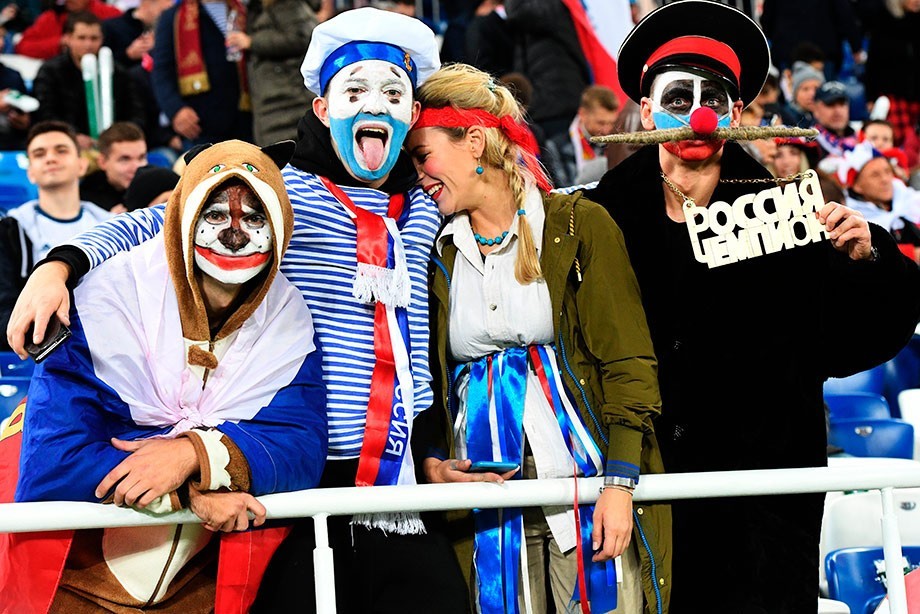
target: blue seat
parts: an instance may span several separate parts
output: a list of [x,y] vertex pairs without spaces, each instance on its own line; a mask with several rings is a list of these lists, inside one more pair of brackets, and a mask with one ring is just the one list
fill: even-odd
[[828,442],[843,449],[846,453],[858,457],[885,457],[913,459],[913,450],[914,430],[912,425],[897,419],[851,419],[831,422],[828,435]]
[[903,390],[920,388],[920,336],[914,335],[911,341],[891,360],[885,363],[885,396],[888,400],[891,411],[893,417],[901,417],[900,408],[898,402],[898,396]]
[[0,153],[0,212],[4,212],[9,209],[20,205],[30,200],[37,198],[37,187],[28,179],[27,172],[28,161],[25,152],[6,151]]
[[30,377],[34,371],[35,363],[30,359],[22,360],[13,352],[0,352],[0,378],[11,377]]
[[891,415],[887,401],[882,396],[868,393],[852,393],[837,395],[826,395],[825,400],[829,409],[831,422],[850,419],[890,419]]
[[[834,551],[828,554],[825,561],[825,567],[828,583],[828,597],[846,603],[850,608],[851,614],[871,614],[887,593],[887,589],[882,580],[881,570],[876,564],[884,561],[883,548],[846,548]],[[910,569],[917,567],[920,562],[920,546],[906,546],[902,548],[903,556],[907,558]]]
[[824,395],[837,394],[847,394],[856,392],[877,394],[881,395],[884,391],[885,381],[885,367],[881,365],[872,369],[865,371],[843,378],[831,378],[826,381],[824,385]]
[[22,399],[27,395],[31,379],[27,377],[5,377],[0,379],[0,421],[10,416]]

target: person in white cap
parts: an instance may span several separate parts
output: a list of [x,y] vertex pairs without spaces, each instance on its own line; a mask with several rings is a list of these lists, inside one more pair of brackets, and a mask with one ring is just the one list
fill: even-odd
[[[735,137],[742,110],[760,91],[769,67],[769,48],[761,30],[749,17],[726,5],[702,0],[686,0],[664,5],[638,24],[621,46],[617,65],[621,87],[640,106],[643,126],[668,141],[639,150],[608,173],[586,197],[605,206],[620,228],[638,281],[658,363],[662,410],[654,425],[667,472],[724,471],[826,466],[826,428],[821,386],[828,377],[843,377],[889,360],[909,341],[920,313],[920,271],[901,255],[889,234],[853,210],[835,203],[815,202],[796,222],[820,231],[818,241],[778,240],[790,212],[768,203],[772,216],[748,198],[777,187],[770,174],[735,143],[707,137],[717,125]],[[670,612],[814,613],[818,597],[818,552],[824,493],[673,501],[673,582],[659,581],[663,593],[670,589]],[[746,240],[745,258],[706,259],[715,243]],[[670,140],[662,129],[690,124],[691,134]],[[772,237],[746,234],[757,224]],[[710,229],[695,223],[709,214]]]
[[[295,215],[294,234],[280,270],[301,290],[312,314],[323,358],[330,440],[328,459],[321,486],[366,486],[416,483],[409,441],[414,417],[432,403],[428,357],[427,265],[440,217],[432,201],[417,187],[415,165],[401,150],[404,137],[420,111],[413,91],[440,66],[434,34],[419,20],[366,7],[344,13],[315,28],[302,68],[306,87],[319,95],[300,121],[295,155],[283,173]],[[467,591],[458,562],[432,523],[411,514],[330,518],[330,540],[336,554],[337,604],[339,612],[466,612],[468,607]],[[65,277],[75,278],[117,251],[147,239],[162,223],[163,208],[141,210],[85,235],[48,258],[59,261],[39,267],[16,318],[17,323],[36,321],[36,335],[42,335],[49,313],[67,316]],[[302,611],[313,607],[313,529],[311,521],[300,522],[269,567],[255,609],[265,611]],[[10,328],[19,349],[26,329]]]

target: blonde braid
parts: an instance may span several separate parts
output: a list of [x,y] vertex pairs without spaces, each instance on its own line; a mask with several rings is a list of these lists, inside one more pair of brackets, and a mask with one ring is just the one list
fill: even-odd
[[[520,284],[526,285],[543,277],[532,230],[525,214],[517,216],[518,222],[518,238],[520,242],[515,264],[515,278]],[[502,169],[509,178],[509,182],[512,193],[515,212],[525,208],[526,194],[526,182],[520,166],[510,152],[502,157]]]

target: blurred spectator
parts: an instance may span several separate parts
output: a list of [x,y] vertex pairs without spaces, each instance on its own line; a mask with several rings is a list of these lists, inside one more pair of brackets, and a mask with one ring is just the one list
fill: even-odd
[[791,77],[791,99],[782,110],[782,117],[784,124],[788,126],[809,127],[814,125],[815,121],[813,114],[816,94],[821,85],[825,82],[823,73],[806,63],[798,60],[793,66]]
[[899,243],[920,246],[920,230],[916,227],[920,220],[920,192],[909,187],[895,177],[891,162],[886,152],[879,152],[867,142],[862,142],[851,151],[845,152],[838,168],[838,179],[848,188],[846,205],[858,211],[869,221],[888,229]]
[[[641,122],[640,106],[630,99],[628,100],[619,114],[612,131],[614,134],[642,132],[644,129]],[[616,144],[612,143],[607,146],[606,153],[608,165],[608,169],[612,169],[621,162],[640,149],[643,146],[636,144]]]
[[123,202],[126,209],[132,211],[167,202],[181,176],[169,169],[153,166],[143,166],[137,170],[124,196]]
[[[232,0],[233,9],[221,0],[182,0],[162,14],[156,28],[153,55],[152,87],[159,107],[169,120],[176,133],[185,139],[186,145],[231,139],[252,140],[252,117],[248,83],[240,78],[245,68],[244,54],[239,54],[239,59],[229,54],[224,40],[230,30],[245,31],[245,7]],[[236,16],[234,23],[228,25],[228,16]]]
[[[28,202],[7,212],[7,216],[0,220],[0,326],[6,326],[16,300],[34,264],[45,256],[51,248],[91,228],[97,223],[110,217],[106,211],[89,202],[81,202],[79,195],[79,178],[86,171],[87,162],[81,156],[75,133],[72,127],[60,122],[39,122],[31,130],[27,138],[26,149],[29,161],[28,176],[38,187],[38,199]],[[9,350],[6,339],[0,339],[0,349]]]
[[908,155],[903,149],[894,146],[894,133],[892,125],[887,120],[873,119],[863,124],[858,136],[860,142],[869,142],[877,151],[896,154],[896,162],[893,167],[896,176],[903,181],[909,182],[909,171],[911,167]]
[[26,135],[31,122],[31,115],[18,108],[6,100],[7,95],[14,91],[25,95],[27,89],[20,73],[0,63],[0,150],[19,150],[24,149]]
[[514,37],[507,21],[507,14],[501,0],[483,0],[466,30],[466,38],[467,62],[497,77],[513,71],[514,57]]
[[102,25],[105,44],[112,49],[114,60],[126,68],[130,68],[139,64],[144,56],[152,50],[154,42],[153,31],[160,14],[173,4],[173,0],[141,0],[137,7],[119,16],[103,21]]
[[60,53],[65,31],[65,23],[69,16],[78,13],[88,12],[94,15],[100,20],[116,17],[122,14],[117,8],[110,6],[99,0],[64,0],[63,6],[55,4],[53,8],[42,12],[32,25],[24,31],[21,39],[15,49],[18,54],[45,60],[52,58]]
[[759,105],[764,110],[764,119],[770,122],[774,116],[781,115],[782,109],[780,102],[781,93],[779,87],[779,81],[777,76],[771,72],[767,77],[760,92],[753,102]]
[[853,149],[857,142],[856,134],[849,122],[849,97],[845,87],[841,82],[829,81],[820,87],[815,95],[814,116],[819,133],[817,140],[826,155],[842,156],[845,150]]
[[534,88],[534,96],[529,109],[530,117],[541,126],[548,140],[566,134],[570,123],[578,110],[581,93],[591,82],[590,70],[581,48],[572,18],[566,6],[560,0],[506,0],[505,5],[509,23],[519,46],[515,54],[515,69],[528,77]]
[[[87,54],[97,54],[102,45],[102,32],[100,20],[93,13],[84,12],[70,14],[66,20],[62,39],[66,47],[65,51],[42,65],[34,81],[33,91],[41,106],[36,114],[38,120],[59,120],[70,124],[77,129],[81,148],[86,150],[92,146],[92,140],[90,136],[86,97],[80,64],[82,57]],[[132,80],[124,69],[116,64],[113,75],[114,121],[129,121],[143,126],[143,106]]]
[[[744,141],[738,142],[742,147],[763,166],[768,167],[773,163],[777,148],[776,143],[771,139],[755,139],[757,140]],[[762,107],[756,103],[752,103],[742,111],[741,120],[741,126],[762,126],[764,121],[764,113]]]
[[570,124],[568,132],[550,139],[559,154],[560,165],[557,169],[556,184],[562,186],[576,185],[576,180],[587,165],[598,166],[597,180],[607,171],[607,163],[604,155],[605,145],[591,143],[591,137],[611,134],[618,114],[619,102],[614,92],[608,87],[593,85],[585,89],[582,93],[577,114]]
[[86,176],[80,183],[80,199],[92,202],[113,213],[121,213],[127,210],[124,200],[126,190],[133,179],[137,170],[147,164],[147,147],[143,133],[137,125],[127,122],[117,122],[100,134],[98,141],[99,155],[97,159],[98,170]]
[[228,34],[226,44],[249,52],[249,88],[251,92],[254,122],[253,129],[254,142],[263,147],[282,140],[297,138],[297,123],[315,96],[305,89],[299,69],[314,28],[318,25],[316,13],[302,0],[263,0],[259,11],[254,3],[250,5],[248,33],[235,31]]
[[771,44],[772,62],[781,69],[791,66],[793,52],[802,41],[809,41],[819,47],[825,55],[824,73],[829,80],[834,78],[841,64],[844,42],[849,42],[854,54],[859,54],[862,48],[862,41],[858,23],[850,0],[764,0],[760,24]]
[[814,142],[801,138],[778,138],[773,140],[776,146],[776,151],[771,168],[773,176],[781,178],[800,173],[812,167],[813,160],[816,158],[818,145]]
[[894,130],[894,144],[903,147],[908,136],[916,137],[917,126],[920,121],[920,0],[886,0],[876,13],[864,17],[870,33],[869,56],[866,64],[865,85],[868,99],[872,101],[883,94],[890,99],[890,108],[887,118]]

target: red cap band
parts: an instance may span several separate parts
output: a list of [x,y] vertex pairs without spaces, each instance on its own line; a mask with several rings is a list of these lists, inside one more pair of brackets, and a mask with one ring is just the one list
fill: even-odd
[[741,65],[738,57],[731,47],[721,42],[711,38],[700,36],[683,36],[674,39],[662,45],[649,57],[643,69],[642,79],[643,81],[648,70],[669,57],[681,55],[693,55],[711,58],[731,71],[731,75],[723,75],[727,77],[733,77],[736,85],[740,84]]

